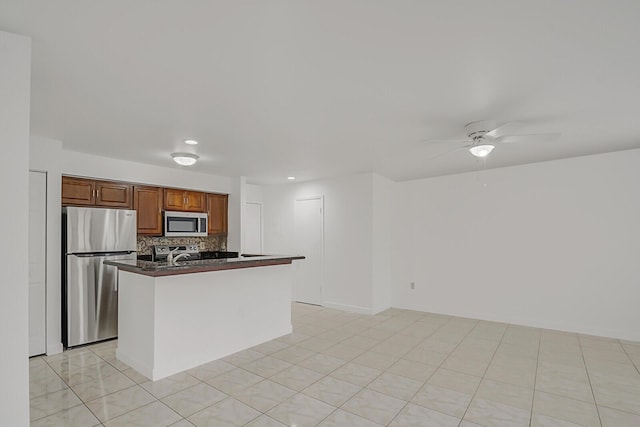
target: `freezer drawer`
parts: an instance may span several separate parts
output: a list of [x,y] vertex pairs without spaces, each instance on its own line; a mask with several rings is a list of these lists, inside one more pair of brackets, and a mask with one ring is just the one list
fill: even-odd
[[116,337],[118,325],[117,321],[118,315],[117,307],[118,303],[117,288],[117,267],[103,265],[104,260],[136,259],[136,252],[129,254],[104,256],[90,255],[67,255],[66,308],[67,346],[71,347],[105,339]]

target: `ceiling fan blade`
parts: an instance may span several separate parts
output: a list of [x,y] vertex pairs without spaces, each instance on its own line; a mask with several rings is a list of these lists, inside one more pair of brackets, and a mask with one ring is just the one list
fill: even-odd
[[507,122],[486,133],[484,136],[485,137],[496,139],[507,135],[514,132],[513,131],[524,124],[519,122]]
[[471,143],[472,141],[467,138],[468,139],[429,139],[424,142],[429,143],[458,143],[456,144],[465,143]]
[[557,132],[553,133],[541,133],[537,134],[517,135],[507,135],[497,138],[497,141],[501,143],[510,143],[533,142],[550,142],[555,140],[559,138],[561,134]]
[[468,148],[471,145],[465,145],[467,146],[458,147],[454,149],[446,151],[435,156],[426,159],[425,162],[430,162],[434,160],[454,153]]

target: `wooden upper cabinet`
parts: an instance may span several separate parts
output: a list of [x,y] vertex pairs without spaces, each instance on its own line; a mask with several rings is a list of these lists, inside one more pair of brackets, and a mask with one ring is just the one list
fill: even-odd
[[206,194],[201,192],[192,191],[177,189],[164,189],[164,210],[199,212],[206,212]]
[[163,199],[163,193],[162,188],[145,186],[134,186],[134,208],[137,212],[137,233],[140,235],[162,235],[163,227],[162,215]]
[[228,195],[220,194],[207,194],[208,229],[208,234],[226,234],[228,229],[227,227],[228,209]]
[[186,202],[184,210],[188,211],[197,212],[206,212],[206,194],[201,192],[190,191],[186,191]]
[[164,210],[172,210],[179,211],[183,209],[185,202],[185,194],[184,190],[170,189],[164,189]]
[[96,193],[95,200],[95,205],[101,207],[132,208],[132,187],[130,184],[104,181],[96,181],[95,184]]
[[106,181],[98,181],[90,179],[62,176],[62,206],[91,206],[121,208],[132,208],[132,185],[125,183]]
[[86,179],[63,176],[62,179],[62,188],[61,197],[63,206],[93,206],[95,203],[95,181]]

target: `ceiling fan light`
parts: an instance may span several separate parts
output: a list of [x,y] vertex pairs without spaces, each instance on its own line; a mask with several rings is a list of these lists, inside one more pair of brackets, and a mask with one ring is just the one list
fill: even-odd
[[483,158],[490,154],[495,147],[491,144],[485,144],[481,145],[476,145],[472,146],[469,148],[469,152],[476,157]]
[[198,155],[190,153],[171,153],[171,156],[176,163],[182,166],[190,166],[194,164],[195,164],[199,157]]

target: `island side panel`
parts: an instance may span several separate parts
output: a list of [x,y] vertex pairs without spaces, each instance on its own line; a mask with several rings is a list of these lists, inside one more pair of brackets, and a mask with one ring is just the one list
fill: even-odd
[[292,264],[285,264],[232,270],[205,272],[155,278],[154,347],[155,356],[152,377],[155,380],[177,373],[287,334],[292,332],[291,310]]
[[155,306],[154,299],[155,289],[153,277],[146,276],[119,270],[118,303],[118,347],[116,351],[117,358],[147,377],[152,379],[154,362],[154,310]]

